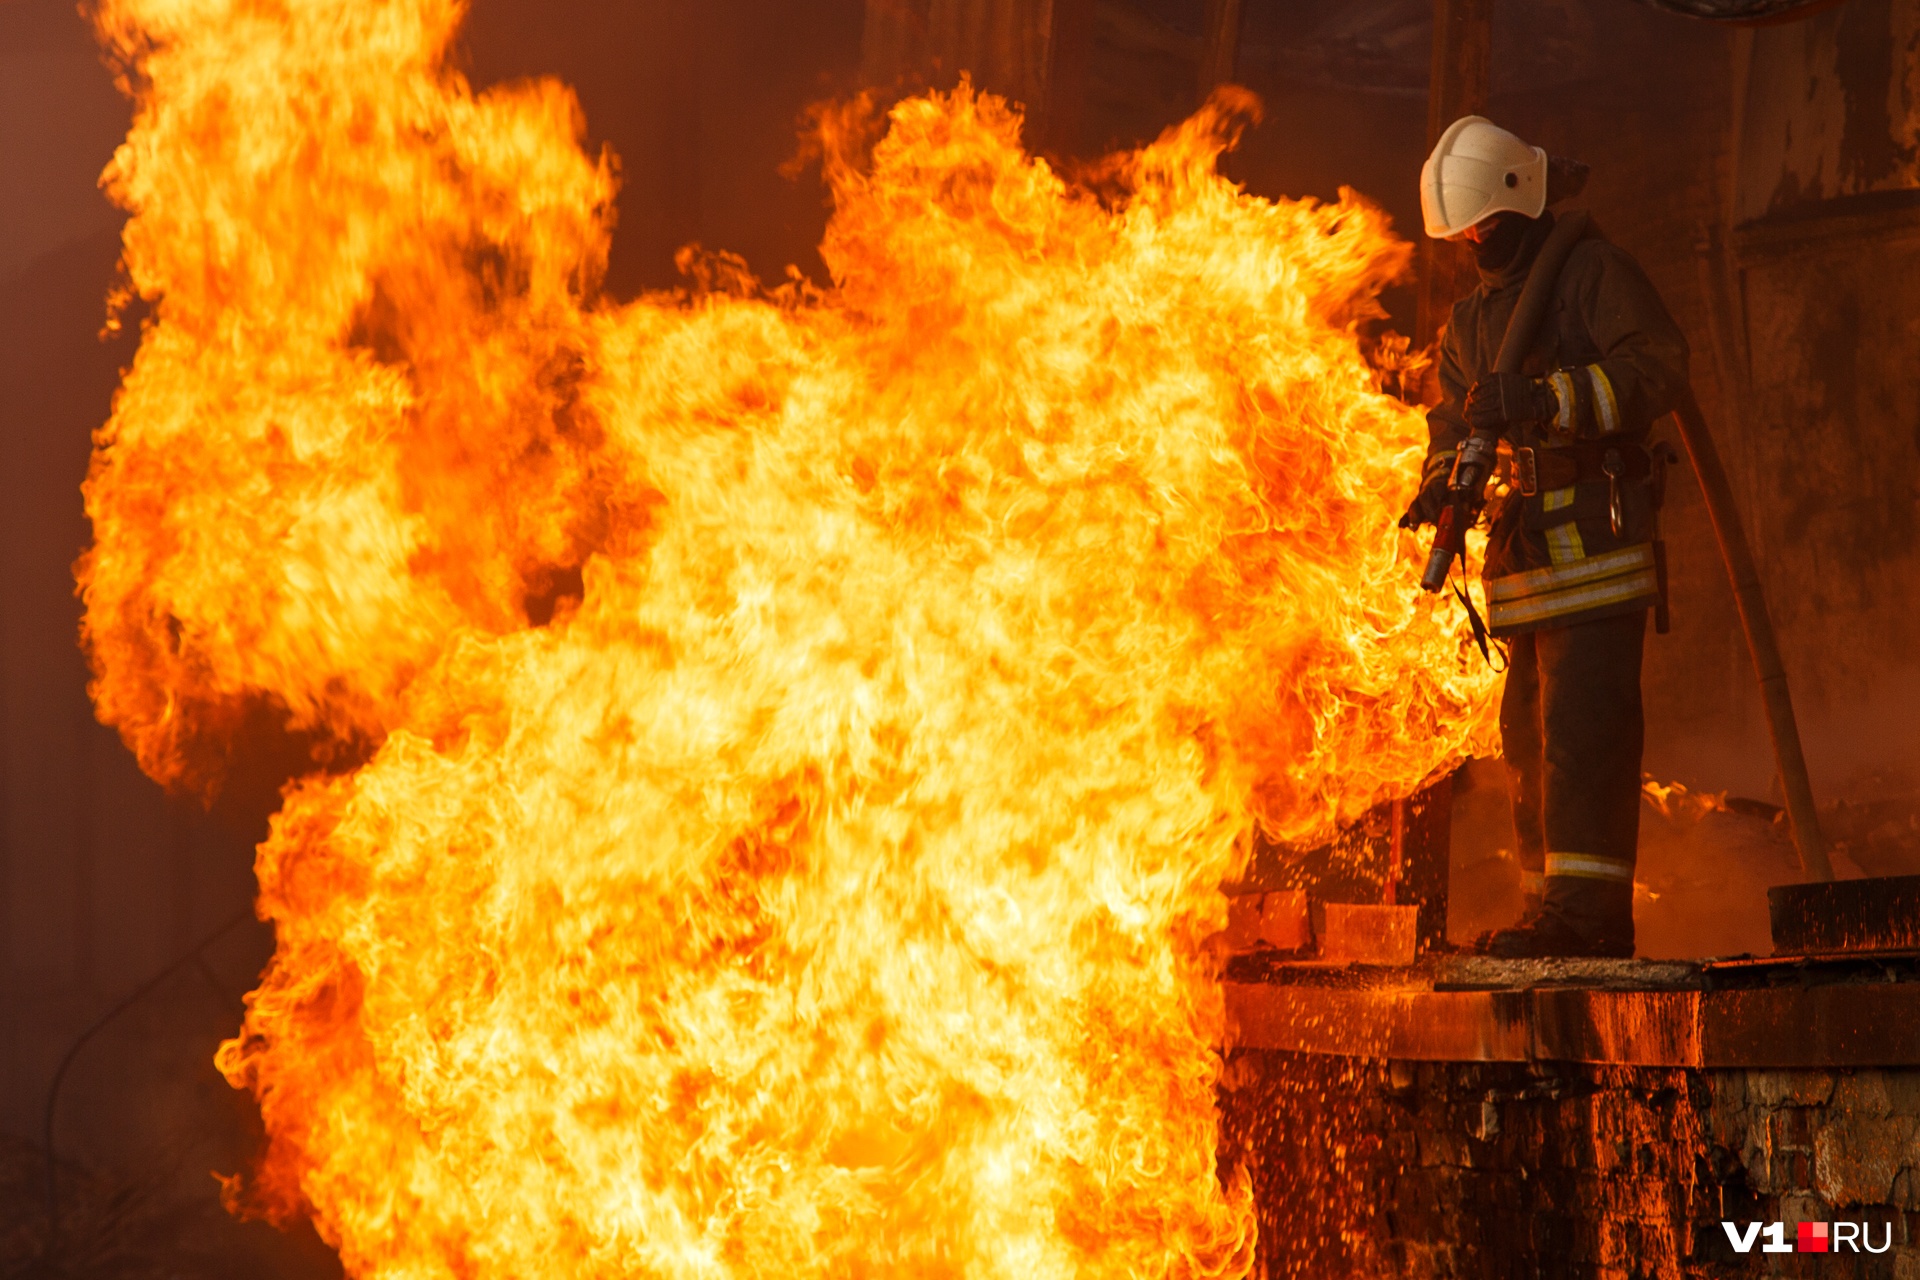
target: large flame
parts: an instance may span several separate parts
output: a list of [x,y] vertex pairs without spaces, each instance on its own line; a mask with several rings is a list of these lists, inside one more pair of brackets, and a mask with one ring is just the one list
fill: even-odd
[[723,255],[689,259],[704,289],[616,306],[595,297],[609,237],[610,165],[582,154],[574,99],[550,82],[473,93],[442,57],[461,14],[453,0],[105,0],[97,20],[139,103],[107,182],[126,208],[129,284],[153,309],[86,488],[97,540],[81,567],[97,706],[158,780],[208,789],[264,717],[311,742],[322,769],[290,788],[257,865],[279,950],[220,1066],[258,1096],[272,1143],[251,1194],[273,1213],[309,1212],[356,1277],[1226,1276],[1248,1271],[1253,1234],[1244,1184],[1216,1174],[1214,1089],[1223,1013],[1204,941],[1225,922],[1219,887],[1253,825],[1302,841],[1457,762],[1486,731],[1490,683],[1450,610],[1418,594],[1413,540],[1392,532],[1424,434],[1417,414],[1377,391],[1354,328],[1408,256],[1372,206],[1253,199],[1214,173],[1243,105],[1227,97],[1080,190],[1020,149],[1018,115],[969,89],[902,102],[869,147],[855,111],[825,118],[833,287],[762,291]]

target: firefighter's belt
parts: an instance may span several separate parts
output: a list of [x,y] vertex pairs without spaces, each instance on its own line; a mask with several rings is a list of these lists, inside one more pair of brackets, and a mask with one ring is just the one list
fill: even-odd
[[1488,624],[1495,634],[1578,620],[1584,615],[1601,616],[1632,604],[1652,601],[1658,594],[1655,558],[1651,544],[1643,543],[1566,563],[1495,578],[1487,582]]
[[1513,473],[1516,487],[1523,495],[1532,496],[1541,491],[1565,488],[1579,483],[1609,479],[1607,463],[1610,454],[1621,468],[1617,477],[1624,480],[1644,478],[1652,472],[1649,452],[1643,446],[1622,442],[1585,444],[1559,448],[1518,447],[1513,454]]

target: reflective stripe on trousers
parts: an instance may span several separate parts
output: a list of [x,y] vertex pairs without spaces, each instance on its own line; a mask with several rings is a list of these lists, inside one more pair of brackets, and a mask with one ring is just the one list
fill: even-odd
[[1634,871],[1634,862],[1612,858],[1572,852],[1550,852],[1546,854],[1543,882],[1549,877],[1571,877],[1632,882]]
[[1640,818],[1640,766],[1644,734],[1640,684],[1646,610],[1525,633],[1514,638],[1500,718],[1516,837],[1523,869],[1544,874],[1549,908],[1574,913],[1631,913],[1631,886]]

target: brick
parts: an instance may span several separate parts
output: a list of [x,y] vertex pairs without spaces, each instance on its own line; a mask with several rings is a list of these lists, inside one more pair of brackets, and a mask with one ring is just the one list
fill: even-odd
[[1461,1167],[1467,1164],[1466,1141],[1463,1136],[1448,1129],[1424,1129],[1416,1135],[1419,1165],[1426,1168],[1437,1168],[1446,1166]]
[[1780,1197],[1779,1219],[1789,1225],[1788,1236],[1793,1234],[1792,1228],[1801,1221],[1829,1221],[1831,1216],[1825,1204],[1816,1196],[1805,1194],[1793,1194]]
[[1738,1105],[1747,1105],[1747,1086],[1749,1071],[1741,1069],[1703,1071],[1693,1078],[1697,1084],[1709,1090],[1716,1098],[1725,1096]]
[[1748,1129],[1743,1146],[1739,1153],[1741,1162],[1746,1169],[1749,1180],[1756,1190],[1765,1193],[1777,1191],[1773,1175],[1773,1164],[1768,1125],[1756,1123]]
[[1604,1265],[1616,1266],[1624,1263],[1634,1256],[1637,1243],[1632,1232],[1626,1229],[1626,1224],[1614,1220],[1602,1219],[1596,1226],[1594,1246],[1598,1261]]
[[1401,1262],[1397,1273],[1411,1280],[1438,1280],[1458,1274],[1453,1262],[1451,1249],[1424,1243],[1407,1242],[1400,1251]]
[[1325,927],[1320,938],[1321,958],[1328,961],[1403,966],[1412,964],[1416,950],[1416,908],[1407,906],[1326,903],[1324,920]]
[[1880,1073],[1888,1096],[1890,1113],[1920,1117],[1920,1069],[1889,1069]]
[[1884,1072],[1873,1070],[1859,1070],[1838,1075],[1828,1106],[1833,1110],[1875,1116],[1891,1114],[1892,1107]]
[[[1774,1072],[1682,1073],[1557,1065],[1551,1074],[1528,1066],[1424,1064],[1374,1067],[1334,1077],[1324,1142],[1284,1125],[1268,1139],[1298,1153],[1288,1159],[1278,1149],[1256,1177],[1265,1239],[1275,1242],[1299,1214],[1281,1207],[1292,1193],[1291,1165],[1318,1170],[1337,1142],[1349,1153],[1343,1167],[1310,1178],[1325,1193],[1345,1192],[1372,1208],[1333,1228],[1347,1237],[1320,1267],[1271,1274],[1432,1276],[1436,1280],[1577,1280],[1605,1275],[1733,1280],[1719,1220],[1893,1220],[1895,1246],[1915,1249],[1920,1213],[1920,1116],[1906,1116],[1908,1095],[1920,1072]],[[1884,1254],[1865,1258],[1742,1258],[1737,1274],[1892,1280],[1894,1258]],[[1292,1096],[1273,1082],[1292,1059],[1276,1058],[1256,1087],[1223,1104],[1231,1116],[1285,1106]],[[1489,1143],[1472,1138],[1491,1093],[1500,1115],[1500,1133]],[[1878,1136],[1880,1166],[1893,1149],[1893,1168],[1872,1168],[1860,1132]],[[1863,1205],[1847,1198],[1868,1195],[1884,1173],[1886,1199]],[[1307,1257],[1284,1247],[1267,1261]]]
[[1812,1122],[1810,1109],[1789,1106],[1772,1112],[1768,1116],[1771,1143],[1776,1150],[1801,1151],[1812,1151]]
[[1832,1111],[1815,1137],[1814,1171],[1817,1185],[1828,1202],[1837,1205],[1885,1204],[1890,1201],[1893,1183],[1919,1122],[1910,1116]]
[[1766,1201],[1741,1183],[1716,1187],[1711,1199],[1712,1211],[1703,1214],[1705,1220],[1696,1230],[1710,1242],[1724,1242],[1724,1235],[1718,1223],[1722,1221],[1746,1222],[1770,1220],[1775,1216]]
[[1757,1070],[1747,1072],[1745,1086],[1751,1104],[1770,1108],[1786,1106],[1814,1106],[1826,1103],[1833,1091],[1835,1080],[1830,1072],[1779,1070]]
[[1703,1118],[1707,1139],[1718,1146],[1737,1152],[1743,1148],[1749,1128],[1750,1113],[1744,1104],[1716,1093],[1710,1109]]

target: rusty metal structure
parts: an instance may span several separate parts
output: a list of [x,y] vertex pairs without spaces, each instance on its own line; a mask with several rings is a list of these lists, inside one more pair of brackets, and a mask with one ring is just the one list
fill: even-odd
[[[1772,890],[1774,955],[1701,962],[1584,960],[1503,961],[1458,954],[1423,927],[1419,960],[1353,954],[1327,930],[1342,898],[1392,901],[1397,877],[1447,865],[1446,787],[1372,815],[1329,848],[1257,857],[1241,892],[1263,894],[1269,920],[1290,893],[1325,900],[1306,929],[1260,936],[1226,970],[1230,1034],[1222,1099],[1227,1165],[1251,1176],[1260,1215],[1264,1275],[1305,1277],[1410,1276],[1722,1277],[1742,1264],[1720,1222],[1848,1222],[1870,1227],[1882,1249],[1910,1250],[1920,1173],[1909,1139],[1920,1129],[1920,876],[1791,885]],[[1857,1253],[1820,1274],[1879,1276],[1870,1254]]]

